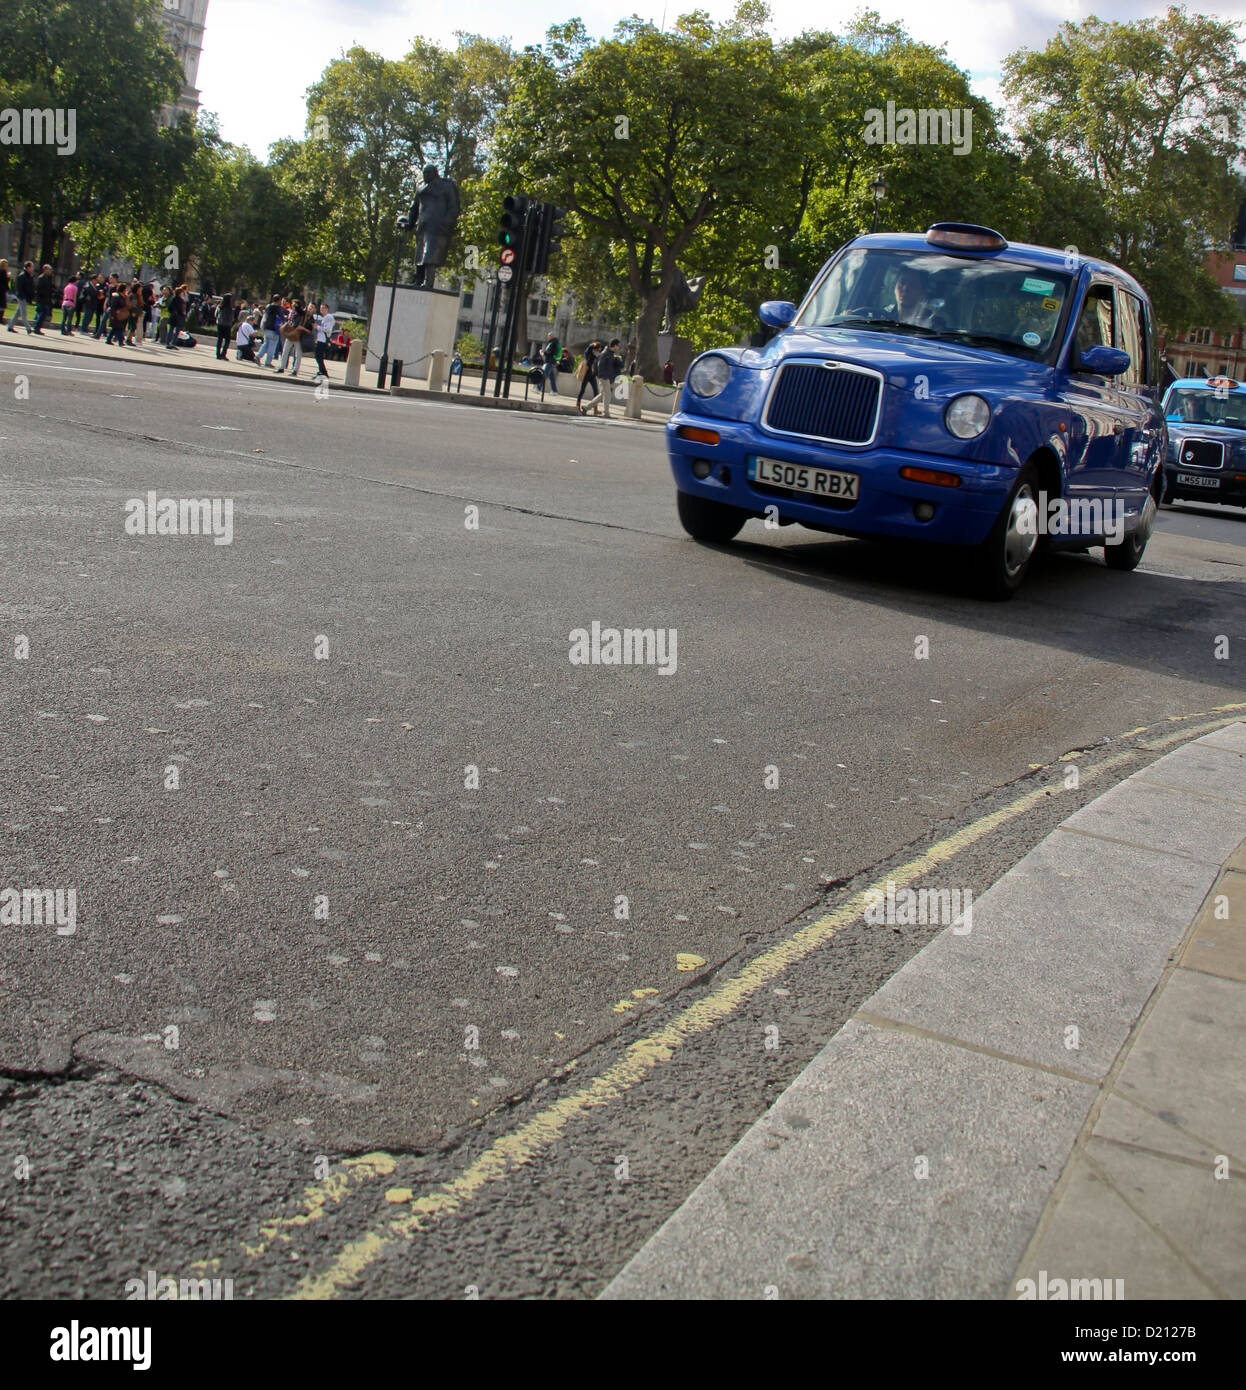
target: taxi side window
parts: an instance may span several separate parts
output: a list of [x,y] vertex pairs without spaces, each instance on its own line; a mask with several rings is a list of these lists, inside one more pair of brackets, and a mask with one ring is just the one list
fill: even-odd
[[1125,350],[1130,355],[1130,366],[1120,379],[1123,385],[1134,387],[1145,387],[1149,379],[1149,367],[1147,354],[1146,323],[1142,302],[1133,295],[1118,289],[1118,314],[1117,321],[1120,337],[1117,345]]
[[1084,302],[1076,333],[1076,349],[1079,354],[1092,346],[1114,346],[1113,290],[1109,284],[1098,284],[1091,287]]

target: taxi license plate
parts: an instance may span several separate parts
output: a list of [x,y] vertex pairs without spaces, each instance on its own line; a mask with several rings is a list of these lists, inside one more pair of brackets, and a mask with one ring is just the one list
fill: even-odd
[[748,460],[748,475],[750,480],[786,490],[846,501],[858,501],[860,478],[856,474],[756,456]]
[[1177,476],[1177,482],[1184,485],[1214,488],[1218,488],[1221,479],[1179,472]]

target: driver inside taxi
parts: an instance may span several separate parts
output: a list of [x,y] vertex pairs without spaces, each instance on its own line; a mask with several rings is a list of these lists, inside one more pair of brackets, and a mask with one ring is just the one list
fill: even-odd
[[884,310],[885,314],[897,321],[919,327],[932,327],[933,311],[928,298],[926,280],[922,274],[910,266],[902,266],[898,272],[893,287],[893,302]]

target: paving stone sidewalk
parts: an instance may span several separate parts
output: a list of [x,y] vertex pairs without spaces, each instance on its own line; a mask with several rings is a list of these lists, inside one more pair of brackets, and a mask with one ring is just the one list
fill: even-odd
[[1172,751],[1071,816],[975,903],[969,934],[945,930],[869,1000],[602,1293],[607,1298],[1007,1298],[1058,1295],[1057,1279],[1127,1298],[1241,1299],[1246,1289],[1246,727],[1238,722]]
[[[305,352],[300,375],[278,374],[274,368],[237,360],[232,342],[226,360],[215,358],[215,331],[197,335],[197,347],[170,349],[149,340],[122,348],[79,331],[63,336],[58,327],[44,329],[41,335],[27,335],[22,329],[10,334],[7,321],[0,329],[0,354],[7,348],[31,347],[79,358],[98,358],[98,366],[126,366],[134,363],[214,374],[256,382],[290,385],[290,389],[310,389],[317,371],[313,353]],[[427,376],[405,374],[397,394],[377,386],[375,372],[362,371],[359,386],[346,387],[346,362],[327,361],[329,388],[377,396],[394,396],[415,402],[424,399],[458,402],[466,407],[491,408],[492,377],[483,403],[479,395],[479,376],[466,376],[460,392],[455,381],[449,391],[429,392]],[[522,407],[534,414],[576,415],[575,394],[561,393],[542,402],[535,391],[525,403],[522,373],[517,371],[512,379],[510,408]],[[643,410],[641,423],[663,425],[669,417],[662,412]],[[614,404],[609,424],[636,424],[623,419],[623,406]]]

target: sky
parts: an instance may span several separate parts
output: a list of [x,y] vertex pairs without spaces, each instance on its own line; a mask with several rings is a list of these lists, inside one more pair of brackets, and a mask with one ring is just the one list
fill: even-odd
[[[282,137],[304,135],[306,90],[331,60],[356,43],[394,58],[403,55],[416,35],[453,47],[455,29],[511,38],[516,47],[542,42],[547,26],[579,15],[592,35],[606,35],[620,18],[634,13],[660,24],[697,7],[721,20],[733,13],[735,0],[615,0],[549,0],[521,7],[511,0],[476,0],[469,9],[431,5],[425,0],[209,0],[203,52],[198,77],[203,109],[219,115],[223,137],[265,158],[269,144]],[[915,39],[946,48],[949,59],[969,74],[973,91],[999,106],[1002,62],[1019,47],[1042,48],[1062,23],[1095,14],[1104,19],[1129,20],[1163,14],[1167,0],[1015,0],[954,0],[948,5],[925,0],[830,0],[771,0],[773,33],[782,38],[809,28],[841,30],[860,8],[875,8],[886,21],[899,20]],[[1246,19],[1246,0],[1216,0],[1187,7],[1228,19]]]

